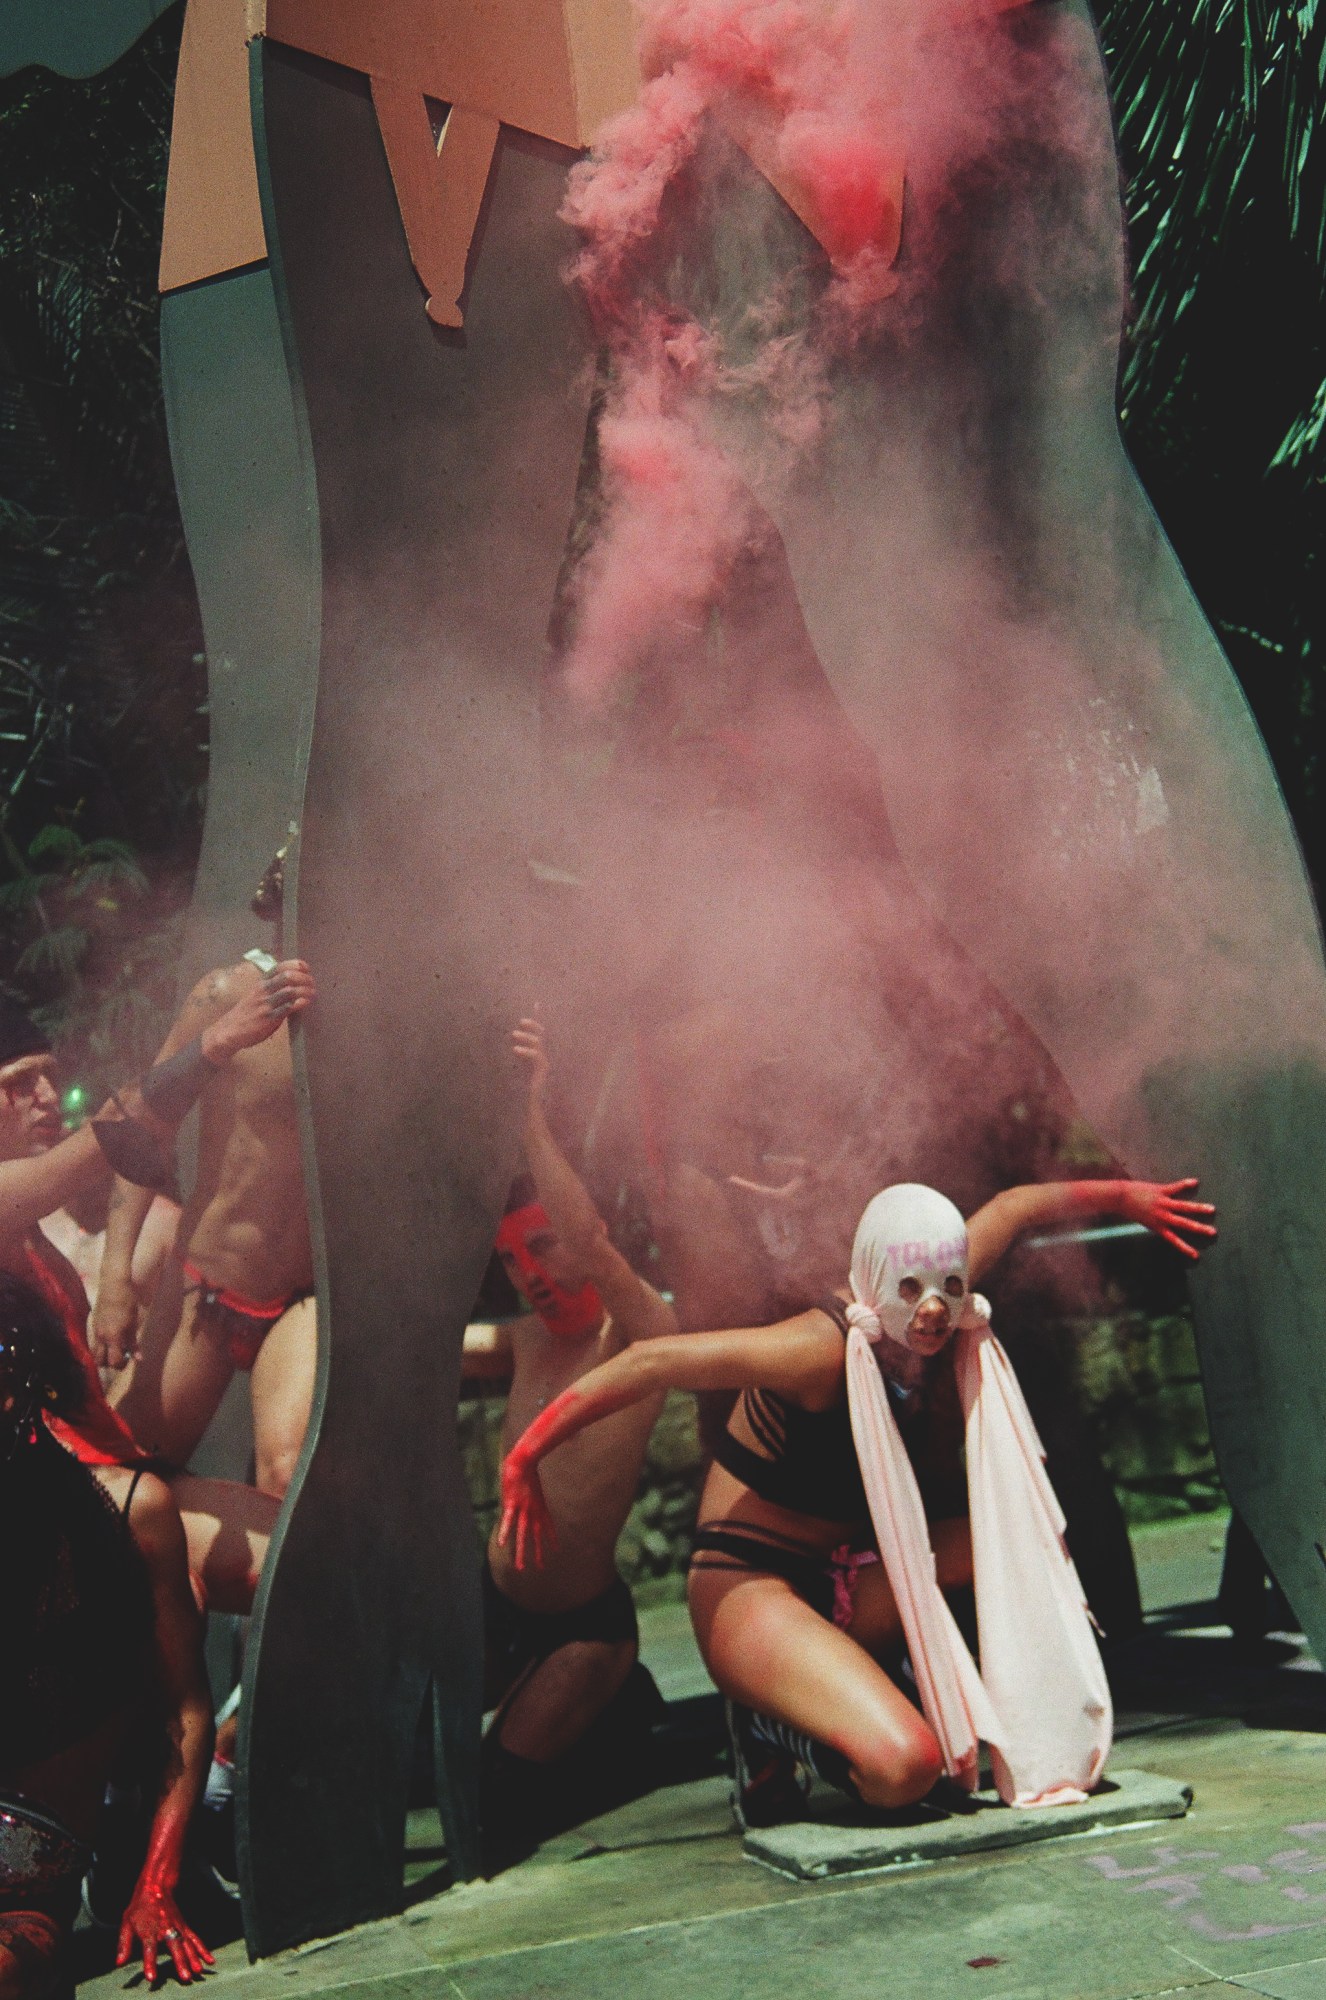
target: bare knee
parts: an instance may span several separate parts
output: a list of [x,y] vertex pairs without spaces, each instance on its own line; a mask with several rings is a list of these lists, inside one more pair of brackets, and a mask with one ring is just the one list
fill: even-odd
[[876,1741],[851,1758],[852,1776],[864,1800],[870,1805],[888,1809],[908,1806],[924,1798],[943,1774],[943,1760],[936,1737],[918,1718],[918,1726],[902,1737]]
[[287,1442],[259,1447],[256,1454],[255,1482],[259,1491],[278,1501],[283,1500],[292,1481],[299,1456],[301,1441]]
[[536,1761],[549,1761],[569,1750],[595,1721],[624,1684],[638,1655],[635,1640],[612,1641],[572,1642],[546,1657],[521,1685],[498,1718],[498,1739],[505,1750]]

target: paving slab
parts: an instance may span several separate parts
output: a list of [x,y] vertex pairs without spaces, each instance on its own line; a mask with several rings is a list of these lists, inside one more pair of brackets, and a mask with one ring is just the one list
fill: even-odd
[[783,1874],[806,1881],[938,1862],[977,1852],[1090,1833],[1105,1827],[1132,1827],[1183,1817],[1193,1800],[1190,1786],[1143,1771],[1127,1769],[1108,1773],[1099,1791],[1081,1803],[1037,1810],[1009,1809],[993,1790],[978,1792],[946,1812],[923,1806],[886,1824],[851,1810],[768,1829],[747,1831],[743,1845],[748,1856]]
[[1272,1968],[1242,1977],[1231,1982],[1233,1987],[1243,1992],[1266,1996],[1268,2000],[1322,2000],[1326,1993],[1326,1957],[1294,1965]]

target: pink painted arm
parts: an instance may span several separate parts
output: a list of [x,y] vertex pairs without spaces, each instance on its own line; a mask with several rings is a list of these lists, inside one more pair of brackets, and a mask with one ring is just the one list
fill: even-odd
[[1017,1187],[996,1196],[972,1217],[968,1225],[971,1281],[978,1282],[1013,1244],[1030,1229],[1061,1223],[1080,1223],[1109,1218],[1141,1223],[1192,1260],[1198,1258],[1200,1246],[1187,1239],[1213,1240],[1218,1232],[1210,1219],[1215,1213],[1214,1205],[1189,1198],[1200,1183],[1193,1177],[1166,1184],[1127,1180],[1092,1180]]

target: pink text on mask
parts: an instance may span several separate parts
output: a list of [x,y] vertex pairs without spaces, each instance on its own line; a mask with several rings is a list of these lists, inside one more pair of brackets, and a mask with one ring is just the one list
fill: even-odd
[[965,1263],[967,1252],[966,1236],[933,1244],[921,1241],[909,1241],[889,1245],[884,1256],[898,1273],[921,1270],[948,1271]]

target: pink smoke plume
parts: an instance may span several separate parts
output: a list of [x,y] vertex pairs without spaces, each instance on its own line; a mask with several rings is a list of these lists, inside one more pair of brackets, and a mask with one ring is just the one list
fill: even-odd
[[[598,534],[577,581],[577,636],[568,665],[568,682],[583,698],[599,699],[659,632],[696,621],[754,530],[747,484],[717,442],[712,415],[723,399],[764,389],[770,432],[767,474],[785,478],[819,434],[826,366],[870,325],[895,286],[892,268],[900,237],[909,75],[918,39],[959,12],[989,14],[1017,0],[641,0],[643,89],[635,105],[603,131],[595,156],[572,171],[563,212],[584,240],[571,272],[610,351],[610,384],[600,427],[602,508]],[[805,328],[793,335],[774,333],[738,363],[724,354],[717,338],[650,296],[649,261],[667,194],[694,157],[709,124],[717,124],[746,151],[818,238],[831,266],[830,284]],[[776,323],[775,303],[751,299],[746,324]]]

